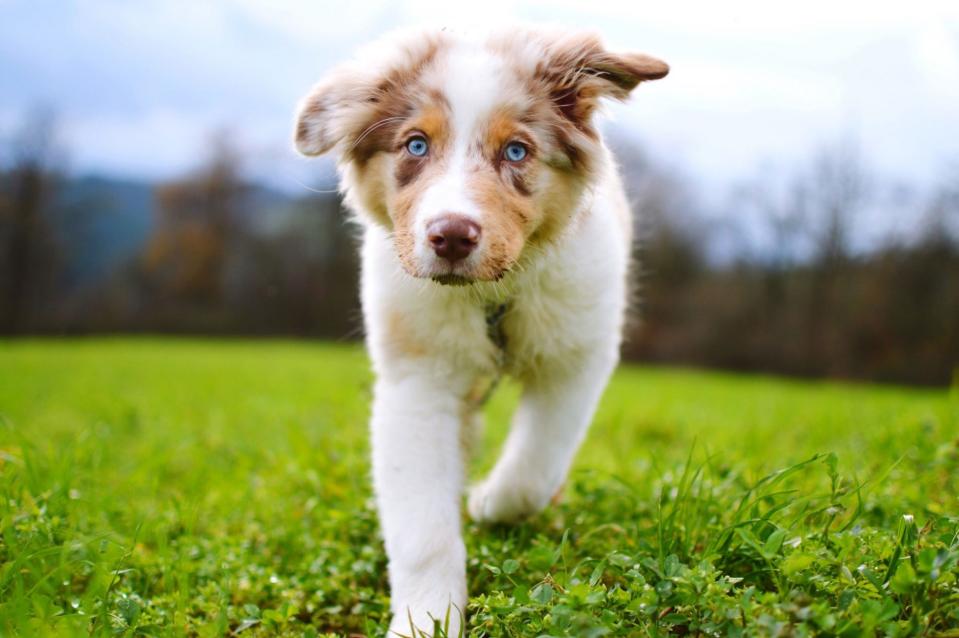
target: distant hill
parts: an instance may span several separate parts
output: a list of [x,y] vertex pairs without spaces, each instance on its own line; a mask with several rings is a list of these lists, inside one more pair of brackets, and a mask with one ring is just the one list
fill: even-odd
[[100,176],[86,176],[68,179],[61,184],[53,213],[56,217],[56,225],[62,237],[67,261],[67,276],[73,284],[81,285],[95,281],[106,274],[121,262],[134,256],[141,248],[149,235],[153,222],[153,183]]
[[[70,284],[81,287],[96,282],[107,275],[124,261],[132,258],[140,252],[151,233],[155,221],[154,182],[98,175],[67,178],[60,185],[56,202],[52,209],[53,225],[59,232],[66,262],[66,276]],[[243,222],[254,228],[269,228],[288,215],[295,198],[281,191],[260,185],[253,185],[249,209],[243,212],[249,217]]]

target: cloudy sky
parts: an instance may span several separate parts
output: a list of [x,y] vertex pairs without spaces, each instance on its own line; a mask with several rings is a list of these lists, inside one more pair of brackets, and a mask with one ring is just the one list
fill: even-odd
[[670,62],[673,71],[666,80],[641,87],[633,102],[609,109],[615,125],[632,133],[658,155],[708,183],[722,183],[754,172],[764,162],[790,163],[837,139],[852,140],[876,169],[913,180],[931,179],[944,162],[959,159],[959,1],[886,3],[838,0],[779,3],[753,1],[713,3],[618,1],[506,3],[499,0],[460,3],[438,0],[362,2],[151,0],[0,0],[0,133],[8,134],[27,110],[43,104],[55,108],[74,171],[154,177],[174,175],[200,162],[211,129],[227,126],[251,154],[253,171],[275,184],[294,189],[318,168],[294,157],[288,145],[293,105],[310,84],[361,44],[393,28],[412,25],[493,27],[516,21],[545,22],[597,29],[612,48],[646,51]]

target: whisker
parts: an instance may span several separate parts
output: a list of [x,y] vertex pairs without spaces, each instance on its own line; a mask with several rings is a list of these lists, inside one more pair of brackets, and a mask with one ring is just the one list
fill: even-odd
[[350,146],[350,150],[354,150],[358,144],[376,129],[391,123],[405,120],[404,116],[392,116],[377,121],[366,128]]
[[332,194],[340,192],[339,188],[329,189],[331,190],[317,189],[312,187],[304,183],[294,176],[290,176],[292,180],[298,185],[311,192],[319,194]]

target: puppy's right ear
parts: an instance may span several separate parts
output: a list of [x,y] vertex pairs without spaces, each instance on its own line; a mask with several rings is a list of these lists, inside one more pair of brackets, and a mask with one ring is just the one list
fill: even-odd
[[[354,153],[369,154],[382,149],[381,138],[388,139],[391,129],[381,123],[396,123],[407,109],[404,101],[415,85],[415,80],[429,64],[447,38],[443,32],[414,31],[396,33],[361,51],[357,59],[339,67],[312,89],[299,105],[294,138],[296,148],[302,154],[312,156],[324,154],[340,144]],[[374,124],[377,135],[369,134]],[[356,148],[362,140],[364,148]]]
[[338,83],[338,73],[317,85],[300,102],[296,119],[295,140],[296,149],[302,154],[308,156],[316,156],[327,152],[333,148],[346,134],[338,120],[342,119],[341,113],[346,97],[349,92],[348,87]]

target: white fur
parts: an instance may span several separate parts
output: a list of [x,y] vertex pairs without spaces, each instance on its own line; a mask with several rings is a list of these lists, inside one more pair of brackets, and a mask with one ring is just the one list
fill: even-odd
[[[488,304],[511,300],[503,328],[509,336],[506,370],[524,382],[525,390],[500,459],[486,480],[469,490],[468,514],[477,521],[512,521],[541,510],[560,488],[617,359],[625,307],[629,239],[622,226],[626,202],[609,156],[598,183],[562,239],[500,283],[478,283],[468,288],[446,287],[408,275],[399,263],[387,232],[372,224],[366,229],[363,250],[362,296],[369,349],[376,375],[372,423],[374,484],[390,566],[394,630],[409,634],[408,613],[419,628],[433,627],[428,617],[444,618],[449,603],[465,613],[466,597],[465,552],[461,536],[460,505],[464,468],[460,438],[467,408],[463,401],[477,381],[497,372],[498,352],[487,336],[485,314]],[[409,330],[434,347],[426,357],[397,357],[388,327],[391,312],[401,316]]]
[[463,216],[483,225],[483,213],[467,194],[467,183],[472,163],[483,161],[471,147],[478,125],[497,104],[497,98],[503,95],[504,75],[502,67],[476,43],[462,43],[450,51],[441,68],[443,75],[443,93],[451,106],[453,142],[448,166],[443,177],[427,189],[418,206],[414,228],[417,236],[415,253],[423,272],[441,272],[449,270],[454,273],[464,273],[473,265],[482,261],[485,244],[482,240],[476,250],[463,262],[450,267],[436,256],[426,239],[426,228],[430,222],[444,215],[452,213]]

